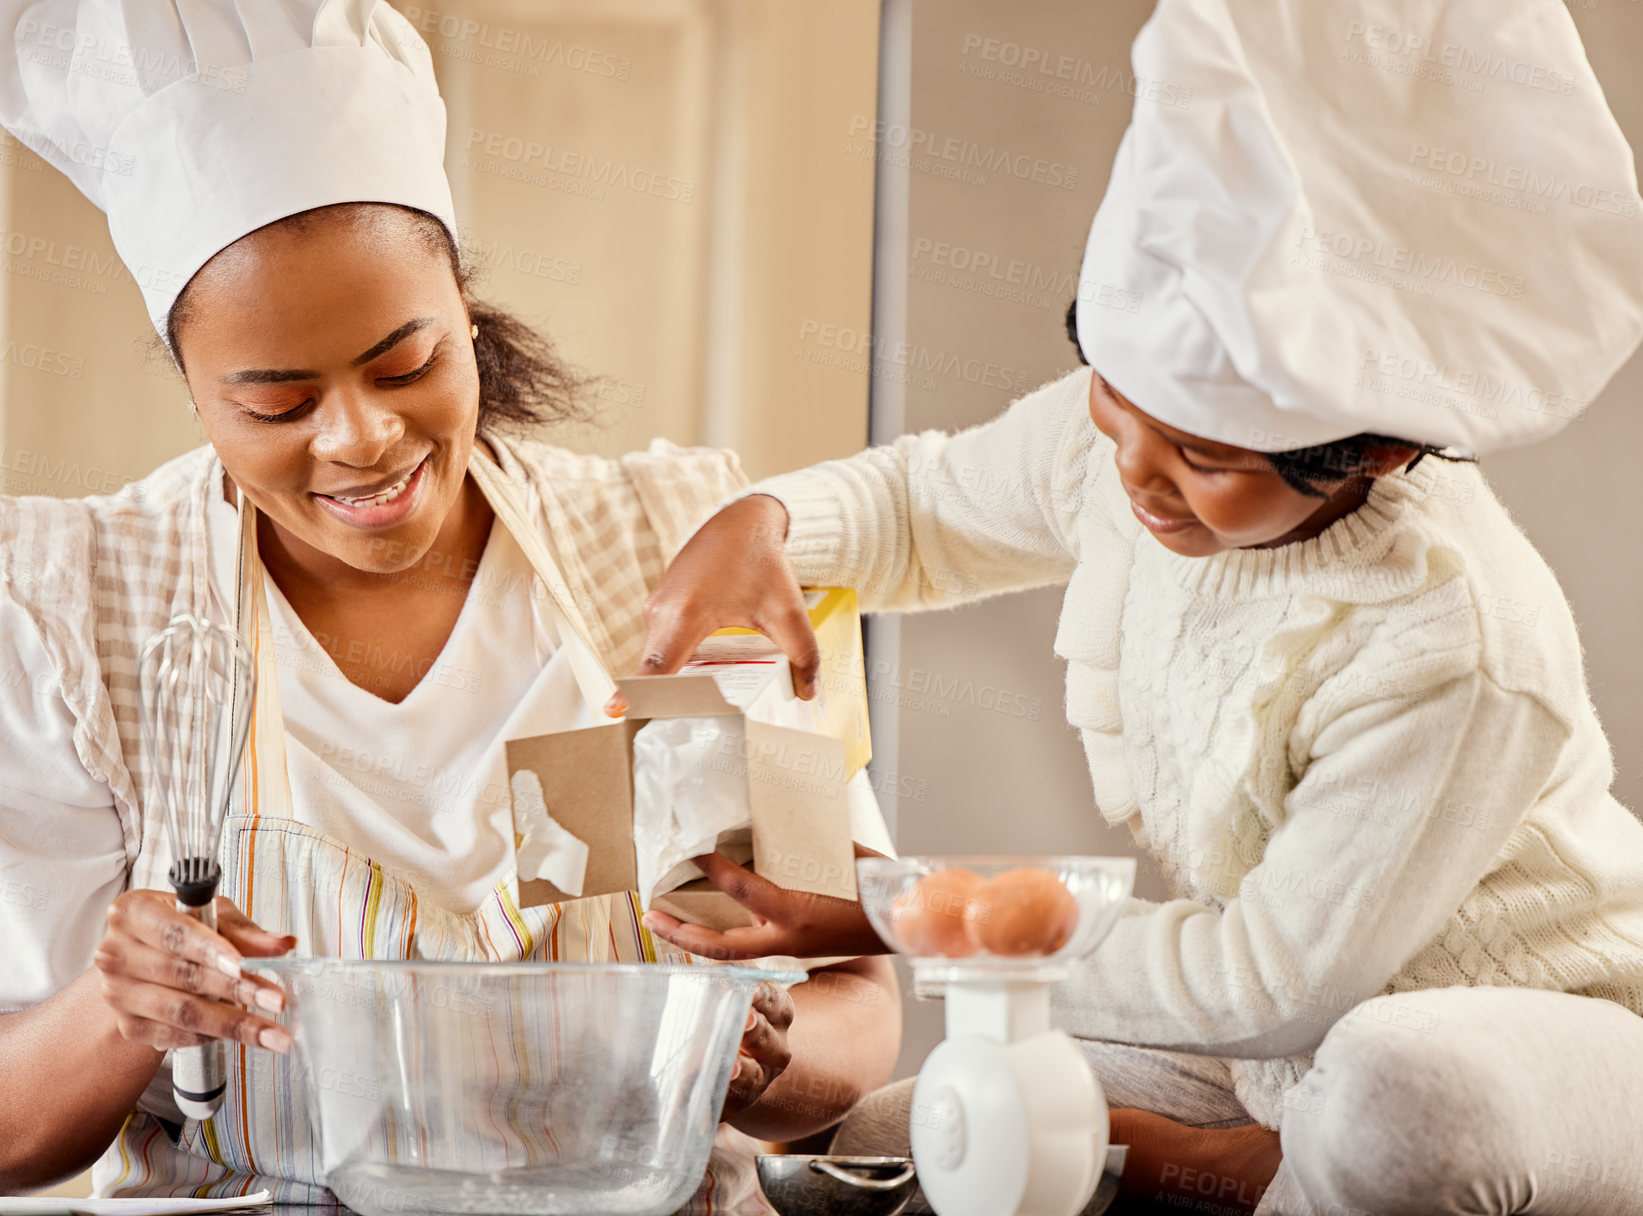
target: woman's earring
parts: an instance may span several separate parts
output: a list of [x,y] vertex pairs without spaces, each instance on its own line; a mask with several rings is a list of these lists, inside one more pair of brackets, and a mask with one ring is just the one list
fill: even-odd
[[479,333],[479,327],[476,323],[471,325],[470,330],[470,335],[473,340],[477,340]]
[[198,415],[198,410],[197,405],[194,401],[190,400],[190,410],[193,415],[197,417]]

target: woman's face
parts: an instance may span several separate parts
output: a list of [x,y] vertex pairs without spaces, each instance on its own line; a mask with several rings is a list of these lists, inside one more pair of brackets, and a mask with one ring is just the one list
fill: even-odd
[[1163,546],[1182,556],[1205,557],[1228,549],[1268,547],[1310,538],[1362,503],[1371,477],[1386,474],[1412,458],[1416,449],[1389,446],[1366,474],[1318,486],[1327,499],[1304,495],[1287,484],[1260,452],[1196,437],[1159,422],[1117,393],[1098,373],[1091,378],[1089,409],[1093,424],[1116,444],[1115,462],[1135,516]]
[[189,388],[208,436],[231,479],[280,532],[283,544],[328,555],[359,571],[382,574],[408,569],[426,554],[462,490],[478,420],[479,382],[466,309],[447,252],[432,245],[411,215],[385,206],[358,206],[312,213],[301,224],[261,228],[216,255],[193,279],[176,337]]

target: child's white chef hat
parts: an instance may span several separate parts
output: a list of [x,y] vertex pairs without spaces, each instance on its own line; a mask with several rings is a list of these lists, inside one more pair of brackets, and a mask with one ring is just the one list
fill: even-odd
[[395,203],[432,213],[454,231],[453,204],[443,165],[445,117],[426,44],[384,0],[0,0],[0,29],[14,31],[12,55],[0,59],[0,123],[66,174],[106,213],[116,249],[140,286],[153,323],[164,336],[167,312],[189,278],[215,253],[266,223],[318,206],[359,201]]
[[1529,442],[1558,431],[1598,393],[1643,336],[1643,223],[1632,155],[1607,106],[1564,5],[1483,0],[1162,0],[1133,46],[1135,109],[1088,240],[1078,299],[1078,339],[1087,360],[1119,391],[1158,420],[1189,433],[1260,451],[1290,450],[1368,431],[1478,453]]

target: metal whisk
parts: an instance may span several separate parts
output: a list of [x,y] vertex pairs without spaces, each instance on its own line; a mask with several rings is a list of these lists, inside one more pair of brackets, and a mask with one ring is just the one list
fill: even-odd
[[[138,660],[143,750],[151,762],[149,793],[164,809],[173,861],[168,876],[176,892],[178,909],[216,930],[214,898],[220,875],[218,849],[221,827],[245,749],[254,696],[255,671],[250,649],[236,632],[204,618],[180,614],[145,645]],[[173,1090],[181,1111],[192,1118],[207,1119],[221,1107],[226,1083],[225,1058],[221,1040],[173,1052]]]

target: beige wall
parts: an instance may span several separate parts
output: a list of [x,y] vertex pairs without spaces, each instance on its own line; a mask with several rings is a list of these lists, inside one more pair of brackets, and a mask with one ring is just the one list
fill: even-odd
[[[429,42],[450,114],[447,162],[465,241],[482,272],[480,292],[544,327],[577,366],[599,377],[600,424],[552,435],[569,446],[613,454],[660,437],[735,446],[755,476],[857,449],[866,437],[867,371],[794,356],[804,322],[819,317],[865,332],[870,318],[873,161],[844,152],[843,131],[875,105],[877,4],[869,0],[803,6],[780,0],[397,0]],[[204,439],[187,409],[187,391],[152,337],[136,287],[115,258],[102,215],[27,149],[10,140],[0,150],[1,281],[6,343],[0,369],[0,488],[9,493],[88,494],[125,483]]]
[[[1536,447],[1492,456],[1483,465],[1490,480],[1555,571],[1574,610],[1586,651],[1588,681],[1614,750],[1617,769],[1615,792],[1634,812],[1643,813],[1643,649],[1638,633],[1643,624],[1643,507],[1637,502],[1639,456],[1643,449],[1643,356],[1634,355],[1592,407],[1562,434]],[[1577,0],[1569,6],[1611,108],[1634,151],[1643,150],[1643,74],[1637,69],[1643,49],[1643,5],[1633,0]]]
[[141,476],[164,460],[204,440],[187,408],[188,393],[158,345],[135,284],[116,258],[103,216],[60,174],[46,166],[28,150],[7,137],[0,162],[7,216],[0,287],[5,299],[4,359],[0,361],[0,492],[70,496],[106,492]]

